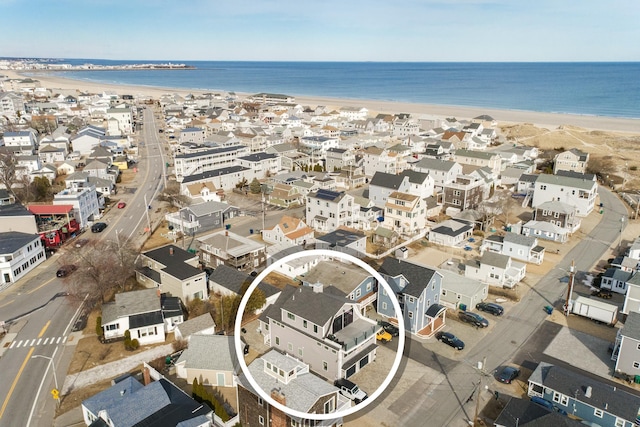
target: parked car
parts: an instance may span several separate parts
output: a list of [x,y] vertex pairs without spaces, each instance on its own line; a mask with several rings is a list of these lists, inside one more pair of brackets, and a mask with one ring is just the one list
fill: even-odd
[[392,335],[384,330],[385,329],[381,329],[376,335],[377,340],[378,340],[384,343],[388,342],[392,340]]
[[380,321],[379,323],[385,331],[389,333],[391,336],[395,337],[399,336],[399,330],[397,327],[390,323],[385,321]]
[[517,378],[520,374],[520,370],[512,366],[505,366],[499,373],[497,377],[498,381],[503,382],[501,383],[511,384],[513,380]]
[[492,314],[496,316],[500,316],[502,315],[504,311],[503,307],[499,305],[494,303],[481,302],[476,305],[476,309],[482,311]]
[[359,389],[357,385],[349,380],[345,379],[339,379],[334,382],[335,386],[339,389],[341,394],[352,400],[357,404],[364,400],[368,397],[367,393]]
[[487,327],[489,324],[488,320],[478,314],[470,312],[464,311],[460,311],[458,314],[460,320],[464,322],[472,324],[477,327],[482,328]]
[[608,291],[609,290],[596,289],[590,294],[593,296],[594,296],[605,299],[611,299],[612,297],[612,292]]
[[94,233],[102,232],[107,226],[107,224],[103,222],[99,222],[92,225],[91,230]]
[[66,265],[62,265],[60,269],[58,269],[56,273],[56,277],[62,278],[67,276],[77,270],[77,266],[70,264]]
[[117,206],[118,209],[123,209],[126,205],[126,203],[122,201],[118,203]]
[[436,339],[458,350],[463,350],[465,345],[463,341],[462,341],[453,334],[448,332],[438,332],[436,335]]

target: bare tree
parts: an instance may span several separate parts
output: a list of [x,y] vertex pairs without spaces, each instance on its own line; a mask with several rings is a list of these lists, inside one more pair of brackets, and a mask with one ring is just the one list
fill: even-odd
[[77,266],[77,271],[68,277],[65,281],[69,294],[79,299],[87,298],[87,303],[90,308],[108,301],[117,290],[126,291],[126,283],[133,275],[136,255],[133,249],[119,238],[115,241],[92,241],[81,248],[74,249],[70,254],[70,262]]
[[158,200],[169,202],[172,206],[181,207],[190,205],[191,201],[189,197],[184,195],[180,193],[180,184],[174,181],[172,181],[167,183],[167,185],[164,189],[163,192],[158,195]]
[[17,173],[16,174],[17,166],[17,161],[16,157],[13,152],[4,147],[0,148],[0,182],[9,192],[18,180]]

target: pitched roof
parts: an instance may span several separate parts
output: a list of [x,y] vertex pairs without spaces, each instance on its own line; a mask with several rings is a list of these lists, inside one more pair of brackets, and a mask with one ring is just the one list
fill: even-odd
[[340,228],[333,231],[322,236],[316,238],[316,240],[320,240],[334,246],[344,247],[367,236],[365,234],[354,230],[348,230]]
[[473,229],[473,225],[467,222],[462,220],[451,219],[443,222],[439,225],[431,230],[432,232],[445,235],[452,236],[457,236],[465,233]]
[[590,191],[597,187],[597,183],[594,181],[583,179],[566,176],[559,175],[543,174],[538,175],[536,180],[536,184],[540,183],[543,184],[574,188]]
[[224,371],[229,371],[235,373],[239,373],[239,363],[236,355],[234,337],[232,336],[196,334],[190,336],[188,347],[182,354],[176,363],[184,361],[186,368],[207,370]]
[[[542,385],[567,396],[577,396],[577,400],[624,419],[632,421],[636,419],[640,408],[640,397],[627,392],[618,385],[613,386],[600,380],[588,377],[575,370],[570,370],[541,361],[530,377],[529,381]],[[591,397],[586,397],[585,393],[590,386],[591,392]]]
[[451,170],[457,163],[452,161],[443,160],[427,158],[423,158],[415,163],[414,167],[433,170],[441,171],[445,171],[447,172]]
[[386,258],[379,269],[380,273],[393,277],[404,276],[409,283],[403,290],[403,293],[416,297],[420,297],[427,286],[433,277],[437,272],[431,268],[399,259]]
[[532,236],[527,236],[520,234],[511,232],[507,232],[503,237],[503,242],[514,243],[512,244],[520,245],[528,247],[532,247],[536,245],[537,238]]
[[510,256],[501,254],[490,251],[485,251],[480,260],[481,263],[484,264],[496,267],[503,269],[506,269],[509,263]]
[[183,280],[205,272],[185,262],[196,257],[197,256],[172,244],[142,253],[146,256],[165,266],[161,270],[166,273],[181,280]]
[[[344,304],[351,301],[336,296],[329,293],[319,292],[315,292],[311,287],[301,286],[293,292],[289,294],[283,294],[277,299],[285,298],[280,307],[284,310],[299,316],[317,325],[323,325],[330,321]],[[277,320],[282,320],[278,315]]]
[[210,313],[207,312],[201,315],[187,320],[177,325],[176,326],[183,338],[185,338],[209,328],[215,328],[215,323]]
[[630,311],[627,317],[623,328],[621,329],[620,334],[626,337],[628,337],[637,341],[640,341],[640,313],[636,312]]
[[572,419],[557,412],[553,412],[540,405],[537,404],[528,399],[523,399],[512,397],[493,424],[505,427],[545,427],[549,426],[560,427],[585,427],[580,421]]
[[190,205],[184,209],[191,211],[196,217],[208,215],[212,213],[217,212],[224,211],[234,207],[226,203],[214,201],[207,201],[207,202],[196,204]]
[[[161,308],[160,297],[157,289],[146,289],[121,293],[115,295],[115,301],[110,303],[103,304],[102,309],[102,325],[107,324],[121,317],[137,315],[156,312],[161,314]],[[163,323],[161,318],[160,323]]]
[[377,171],[373,176],[370,182],[370,186],[377,186],[397,190],[405,179],[405,175],[396,175]]
[[33,213],[31,212],[24,206],[20,203],[12,203],[14,204],[0,205],[0,217],[23,216],[33,216]]

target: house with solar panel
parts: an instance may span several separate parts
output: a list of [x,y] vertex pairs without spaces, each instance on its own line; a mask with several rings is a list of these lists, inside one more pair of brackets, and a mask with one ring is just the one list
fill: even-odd
[[362,315],[359,303],[348,298],[346,293],[337,287],[324,282],[314,284],[314,286],[286,287],[282,292],[274,304],[268,306],[259,318],[259,329],[264,338],[265,344],[276,350],[287,354],[309,365],[309,369],[318,375],[332,381],[339,378],[346,378],[354,374],[376,359],[376,332],[378,328],[376,322]]
[[428,267],[398,259],[386,258],[378,271],[394,291],[393,295],[389,294],[385,287],[378,285],[377,310],[379,314],[389,319],[393,323],[397,323],[398,316],[393,306],[392,299],[397,298],[403,315],[405,332],[427,339],[445,326],[446,307],[440,304],[440,299],[443,276],[438,272]]
[[341,226],[351,227],[356,219],[356,216],[359,211],[359,207],[355,202],[353,196],[343,191],[339,192],[322,189],[308,194],[306,200],[306,223],[317,231],[327,233],[335,230]]
[[640,425],[640,396],[633,394],[617,383],[611,383],[592,378],[572,369],[567,369],[541,361],[528,380],[528,396],[545,399],[558,408],[563,410],[573,418],[582,420],[585,424],[590,425],[617,427],[631,427]]

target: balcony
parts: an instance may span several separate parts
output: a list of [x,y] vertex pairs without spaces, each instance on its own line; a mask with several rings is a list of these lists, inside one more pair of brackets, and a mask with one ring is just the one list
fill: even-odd
[[370,341],[371,337],[375,336],[377,326],[376,323],[370,320],[362,319],[356,319],[350,324],[334,334],[335,340],[332,340],[339,343],[342,347],[343,351],[349,352],[362,345]]

